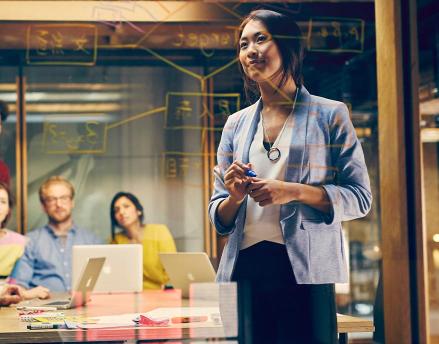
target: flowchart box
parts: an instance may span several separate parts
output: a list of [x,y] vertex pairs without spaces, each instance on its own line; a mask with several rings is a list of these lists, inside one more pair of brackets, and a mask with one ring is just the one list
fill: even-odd
[[312,51],[353,52],[363,52],[364,46],[364,35],[365,23],[363,19],[349,18],[314,17],[309,19],[308,34],[308,50]]
[[26,47],[26,58],[27,64],[34,65],[50,65],[54,64],[71,65],[94,65],[97,58],[97,26],[89,24],[32,24],[27,28]]
[[98,154],[105,153],[107,135],[106,134],[106,125],[107,124],[95,121],[86,121],[88,122],[72,123],[64,123],[44,122],[44,137],[43,141],[44,149],[47,154]]
[[232,114],[240,109],[240,93],[192,93],[168,92],[166,98],[165,129],[196,129],[221,130],[228,116]]

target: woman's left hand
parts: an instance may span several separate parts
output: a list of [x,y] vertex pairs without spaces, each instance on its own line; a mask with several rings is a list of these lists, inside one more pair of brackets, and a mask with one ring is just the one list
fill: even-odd
[[284,204],[294,200],[298,200],[299,190],[299,184],[286,182],[277,180],[271,180],[255,178],[252,178],[252,181],[247,188],[247,191],[250,197],[252,197],[260,206],[264,206],[274,204]]
[[21,287],[21,293],[24,299],[27,300],[37,298],[42,299],[46,299],[50,298],[50,293],[49,289],[42,286],[38,286],[27,290]]
[[0,288],[0,306],[6,306],[20,302],[22,300],[22,296],[20,292],[20,288],[18,286],[14,285],[6,285],[2,287],[4,288]]

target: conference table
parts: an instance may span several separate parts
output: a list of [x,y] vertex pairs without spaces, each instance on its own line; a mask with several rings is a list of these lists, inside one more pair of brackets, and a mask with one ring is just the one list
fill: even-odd
[[[241,336],[238,336],[238,317],[236,303],[233,292],[219,293],[218,290],[211,292],[202,292],[199,296],[188,299],[182,299],[180,290],[158,290],[156,291],[145,291],[141,293],[122,294],[93,294],[90,301],[84,306],[62,311],[68,317],[96,318],[110,316],[114,320],[121,319],[120,327],[107,327],[101,328],[97,325],[91,325],[93,328],[30,330],[26,328],[28,323],[19,320],[19,311],[13,306],[0,308],[0,343],[40,343],[81,342],[106,342],[119,343],[123,342],[142,343],[162,342],[183,343],[189,343],[193,340],[199,343],[215,341],[229,344],[242,343]],[[187,323],[183,322],[161,327],[139,326],[128,326],[124,321],[126,315],[137,314],[143,314],[160,310],[178,309],[203,311],[214,309],[214,306],[220,309],[221,321],[215,323],[211,321]],[[372,332],[374,329],[372,321],[344,315],[337,315],[338,324],[339,340],[342,344],[348,343],[348,334],[355,332]]]

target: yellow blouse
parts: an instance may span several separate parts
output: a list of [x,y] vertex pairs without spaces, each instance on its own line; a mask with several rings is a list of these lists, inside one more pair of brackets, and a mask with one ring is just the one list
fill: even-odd
[[[167,226],[162,224],[148,224],[144,226],[142,242],[143,250],[143,289],[160,289],[169,279],[160,261],[159,256],[159,252],[176,252],[176,248],[174,240]],[[125,233],[117,233],[113,242],[116,244],[130,244],[131,242]]]

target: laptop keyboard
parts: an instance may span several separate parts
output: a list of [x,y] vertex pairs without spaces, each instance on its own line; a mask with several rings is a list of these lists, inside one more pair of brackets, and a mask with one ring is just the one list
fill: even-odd
[[45,306],[55,306],[68,304],[71,302],[69,301],[53,301],[55,302],[46,303]]

